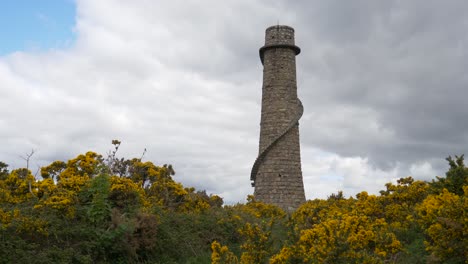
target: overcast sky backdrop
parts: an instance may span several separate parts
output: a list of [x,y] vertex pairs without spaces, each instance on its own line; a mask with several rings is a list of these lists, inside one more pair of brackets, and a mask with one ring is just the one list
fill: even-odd
[[448,167],[444,157],[466,153],[468,143],[468,73],[468,1],[419,0],[409,1],[374,0],[272,1],[267,0],[205,1],[183,0],[162,1],[90,0],[21,0],[0,2],[0,160],[10,164],[10,169],[26,165],[20,157],[35,149],[31,164],[33,171],[55,160],[67,160],[90,150],[104,154],[112,148],[111,139],[123,141],[118,155],[129,158],[138,157],[147,149],[144,159],[159,164],[169,163],[174,165],[178,182],[221,195],[227,203],[242,201],[254,191],[250,186],[250,170],[258,152],[262,72],[257,50],[263,45],[265,28],[279,23],[293,26],[296,31],[296,43],[303,50],[297,58],[298,93],[306,111],[300,122],[302,166],[307,199],[323,198],[342,189],[347,197],[363,190],[376,194],[388,182],[410,175],[418,179],[429,180],[444,173]]

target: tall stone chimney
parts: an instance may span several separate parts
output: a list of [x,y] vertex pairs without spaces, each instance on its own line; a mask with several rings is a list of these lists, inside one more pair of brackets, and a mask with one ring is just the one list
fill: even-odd
[[296,65],[295,57],[300,53],[300,48],[295,45],[294,34],[294,29],[288,26],[279,25],[266,28],[265,45],[259,49],[261,61],[264,67],[263,72],[262,101],[259,154],[253,166],[251,173],[252,186],[255,187],[254,196],[256,200],[271,204],[277,205],[287,211],[295,210],[305,201],[305,197],[301,166],[299,135],[299,120],[303,113],[303,106],[297,96]]

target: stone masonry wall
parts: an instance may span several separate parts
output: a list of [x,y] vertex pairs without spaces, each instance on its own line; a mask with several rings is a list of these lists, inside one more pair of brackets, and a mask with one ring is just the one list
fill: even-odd
[[[266,29],[265,45],[260,51],[264,67],[263,74],[262,101],[260,140],[259,154],[269,148],[259,166],[254,182],[255,188],[254,195],[257,200],[277,205],[288,211],[294,210],[305,201],[304,189],[302,176],[301,165],[299,135],[299,124],[294,120],[299,118],[298,111],[300,102],[297,97],[296,68],[295,56],[300,52],[294,42],[294,29],[287,26],[273,26]],[[288,126],[292,127],[275,143],[270,147],[268,147]]]

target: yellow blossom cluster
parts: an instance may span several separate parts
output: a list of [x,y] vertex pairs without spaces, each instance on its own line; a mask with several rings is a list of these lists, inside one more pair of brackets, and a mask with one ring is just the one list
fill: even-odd
[[230,251],[229,250],[227,246],[221,246],[220,242],[214,241],[211,245],[212,254],[211,255],[211,263],[214,264],[238,264],[238,260],[236,256]]

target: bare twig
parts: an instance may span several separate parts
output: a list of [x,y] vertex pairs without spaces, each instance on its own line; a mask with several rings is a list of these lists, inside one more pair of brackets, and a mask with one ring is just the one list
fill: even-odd
[[[33,148],[29,154],[26,154],[26,157],[20,156],[22,159],[26,161],[26,175],[24,175],[25,179],[27,179],[27,175],[29,170],[29,163],[32,156],[34,155],[35,151]],[[32,190],[32,184],[30,180],[28,182],[29,191],[35,198],[36,196]],[[35,173],[37,174],[39,170],[38,168],[38,171]],[[35,179],[35,176],[34,177]]]
[[29,154],[26,154],[26,157],[21,156],[19,157],[26,161],[26,169],[29,169],[29,163],[30,159],[33,155],[35,152],[35,151],[33,148]]
[[141,156],[140,161],[141,162],[144,156],[147,151],[147,150],[145,147],[144,150]]
[[37,175],[39,172],[41,168],[42,167],[36,164],[37,166],[37,170],[34,175],[34,178],[37,179]]

